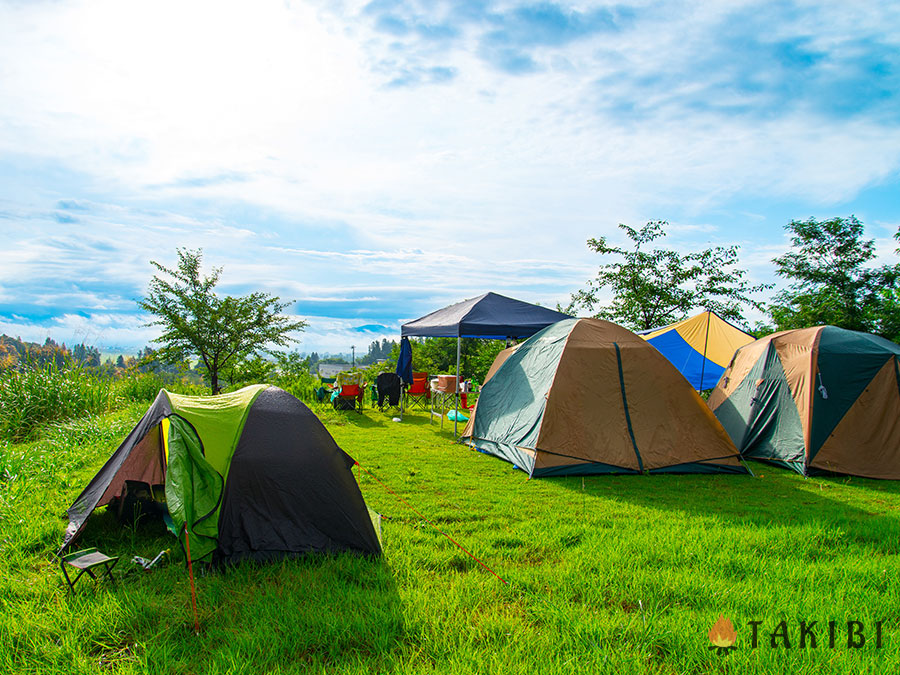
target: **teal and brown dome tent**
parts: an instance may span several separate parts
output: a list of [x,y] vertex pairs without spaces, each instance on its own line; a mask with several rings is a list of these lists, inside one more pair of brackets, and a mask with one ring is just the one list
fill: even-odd
[[316,416],[302,402],[279,388],[256,384],[231,393],[207,397],[181,396],[162,390],[144,416],[68,510],[69,523],[61,551],[68,547],[83,529],[92,510],[123,497],[127,484],[163,485],[172,531],[180,536],[186,526],[190,536],[191,559],[226,562],[248,559],[261,560],[310,552],[352,551],[379,555],[381,548],[372,518],[352,473],[353,459],[340,448]]
[[606,320],[570,318],[557,322],[497,356],[463,435],[473,447],[511,462],[533,477],[562,475],[712,472],[747,473],[731,440],[696,391],[664,356],[638,335]]
[[709,405],[730,435],[744,457],[767,461],[789,467],[804,475],[820,473],[841,473],[873,478],[900,479],[900,346],[879,336],[828,326],[777,332],[741,348],[735,355],[709,399]]

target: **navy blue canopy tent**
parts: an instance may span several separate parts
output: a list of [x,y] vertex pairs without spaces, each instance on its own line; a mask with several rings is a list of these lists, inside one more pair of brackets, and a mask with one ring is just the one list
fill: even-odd
[[[457,362],[456,377],[459,382],[460,338],[509,339],[524,339],[544,328],[561,320],[572,318],[568,315],[557,311],[494,293],[489,293],[454,304],[402,325],[401,337],[457,337]],[[457,396],[456,419],[459,413]],[[454,432],[458,422],[454,419]]]
[[472,337],[492,339],[523,339],[560,320],[572,318],[565,313],[489,292],[480,296],[454,304],[402,325],[401,336],[434,337]]

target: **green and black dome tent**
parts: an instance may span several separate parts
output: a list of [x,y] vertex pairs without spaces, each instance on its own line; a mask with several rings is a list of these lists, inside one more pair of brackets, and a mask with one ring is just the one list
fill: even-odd
[[163,487],[172,530],[179,535],[187,524],[192,559],[226,562],[248,559],[261,560],[310,552],[352,551],[379,555],[381,548],[372,518],[352,473],[353,459],[340,448],[316,416],[302,402],[279,388],[256,384],[232,393],[208,397],[181,396],[162,390],[144,416],[68,510],[69,523],[61,551],[68,547],[80,533],[93,509],[123,497],[127,483]]
[[613,473],[718,472],[747,473],[732,442],[693,387],[664,356],[649,343],[625,328],[607,321],[583,318],[562,320],[547,327],[515,347],[503,351],[495,359],[463,436],[475,448],[510,461],[533,477]]
[[873,478],[900,479],[900,346],[877,336],[830,326],[785,331],[767,336],[738,350],[709,399],[709,405],[745,457],[773,462],[793,469],[804,475],[820,473],[841,473]]

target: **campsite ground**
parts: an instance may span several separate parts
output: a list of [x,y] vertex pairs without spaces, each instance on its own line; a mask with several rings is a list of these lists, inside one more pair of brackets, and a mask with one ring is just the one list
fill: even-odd
[[[112,414],[58,427],[30,444],[0,446],[0,673],[397,673],[418,672],[479,673],[878,673],[895,671],[900,660],[900,564],[900,483],[846,478],[804,479],[790,472],[753,464],[757,477],[724,475],[568,477],[531,480],[507,463],[454,444],[452,432],[416,413],[395,424],[388,415],[368,409],[364,415],[318,410],[340,445],[365,467],[358,480],[369,505],[383,514],[384,557],[375,561],[351,556],[318,557],[201,575],[197,580],[201,635],[193,636],[188,579],[181,560],[150,574],[134,571],[131,555],[149,556],[176,543],[162,531],[122,529],[105,513],[95,513],[80,543],[120,556],[117,587],[81,585],[75,594],[68,594],[52,555],[65,528],[62,513],[144,411],[136,405]],[[707,633],[721,614],[738,630],[736,647],[723,653],[711,648]],[[867,642],[860,648],[847,647],[847,621],[859,621]],[[815,624],[816,647],[800,647],[800,621]],[[447,540],[437,528],[454,538],[505,580],[505,584]],[[372,477],[376,476],[436,525],[430,525]],[[784,620],[791,648],[776,634],[780,621]],[[875,646],[876,621],[882,621],[882,647]],[[757,647],[753,649],[751,621],[759,621]],[[829,647],[829,621],[835,621],[835,646]]]

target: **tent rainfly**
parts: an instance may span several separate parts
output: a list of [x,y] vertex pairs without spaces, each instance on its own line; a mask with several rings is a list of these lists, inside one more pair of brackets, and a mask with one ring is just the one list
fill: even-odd
[[782,332],[767,336],[738,350],[709,399],[709,405],[745,457],[767,461],[791,468],[804,475],[836,473],[886,479],[900,479],[900,346],[877,336],[830,326],[820,326]]
[[163,487],[172,531],[180,537],[186,525],[189,532],[191,559],[230,563],[243,559],[263,560],[309,552],[353,551],[378,555],[381,550],[375,526],[378,516],[368,510],[352,473],[353,459],[340,449],[317,417],[299,400],[279,388],[256,384],[232,393],[209,397],[182,396],[161,390],[151,407],[68,510],[69,522],[61,552],[80,535],[93,509],[124,497],[128,483]]
[[640,337],[615,324],[597,319],[566,319],[544,329],[521,344],[500,353],[492,367],[492,375],[483,385],[474,414],[463,435],[473,447],[511,462],[533,477],[617,473],[706,472],[746,473],[735,446],[696,391],[660,353]]
[[[563,319],[572,318],[567,315],[550,309],[494,293],[489,293],[454,304],[402,325],[401,337],[457,337],[457,359],[456,376],[459,381],[460,349],[460,338],[467,337],[494,339],[520,339],[529,337],[545,327]],[[459,416],[457,396],[456,420]],[[455,419],[454,427],[455,433],[458,425]]]
[[694,316],[661,328],[638,333],[660,351],[685,377],[697,391],[714,388],[736,350],[756,340],[753,336],[736,327],[712,311],[705,311]]

